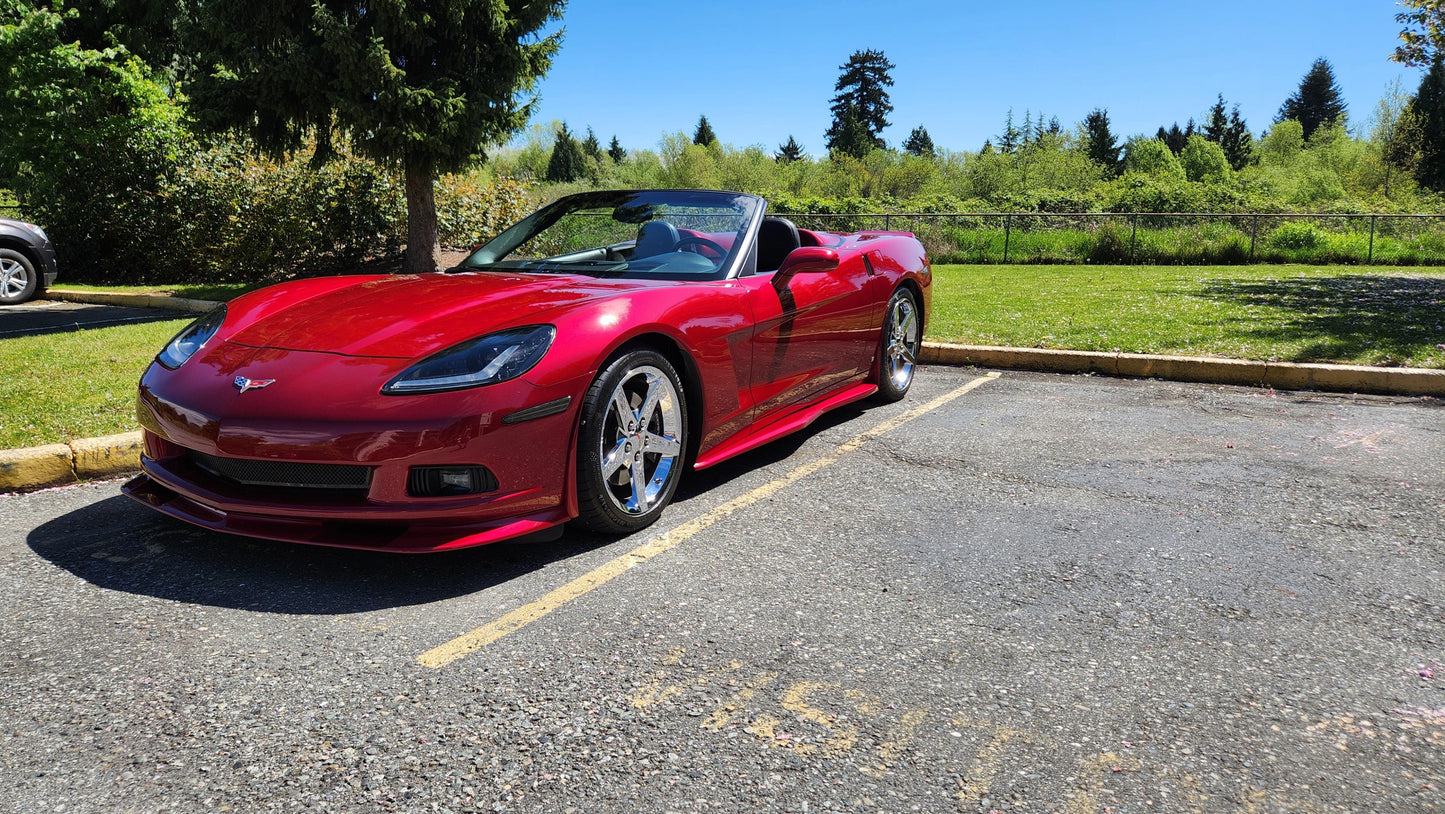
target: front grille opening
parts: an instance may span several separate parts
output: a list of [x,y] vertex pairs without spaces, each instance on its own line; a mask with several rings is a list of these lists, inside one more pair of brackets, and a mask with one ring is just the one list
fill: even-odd
[[190,458],[199,468],[224,479],[247,486],[340,490],[368,490],[371,482],[372,468],[364,465],[346,464],[322,464],[269,460],[258,460],[222,457],[191,451]]

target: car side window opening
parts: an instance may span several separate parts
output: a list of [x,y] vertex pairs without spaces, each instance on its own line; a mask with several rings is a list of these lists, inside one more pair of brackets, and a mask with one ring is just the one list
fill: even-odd
[[784,259],[794,250],[801,246],[801,240],[798,228],[792,221],[783,218],[767,217],[761,221],[758,237],[758,253],[757,268],[759,273],[775,271],[781,266]]

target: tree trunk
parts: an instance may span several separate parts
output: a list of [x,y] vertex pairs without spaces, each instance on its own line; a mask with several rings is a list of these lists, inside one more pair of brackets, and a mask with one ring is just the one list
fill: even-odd
[[402,273],[410,274],[429,273],[437,270],[440,259],[437,219],[434,192],[434,163],[424,159],[407,159],[405,170],[405,184],[408,218],[408,239]]

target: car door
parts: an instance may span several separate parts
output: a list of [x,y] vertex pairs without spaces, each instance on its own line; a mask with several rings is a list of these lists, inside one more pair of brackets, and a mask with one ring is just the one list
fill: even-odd
[[754,422],[765,417],[768,413],[784,414],[815,396],[850,381],[862,379],[869,373],[879,340],[878,327],[879,304],[870,289],[874,270],[856,255],[831,272],[797,273],[782,286],[774,285],[775,273],[759,274],[740,280],[746,286],[756,323],[752,341],[752,394],[755,407]]

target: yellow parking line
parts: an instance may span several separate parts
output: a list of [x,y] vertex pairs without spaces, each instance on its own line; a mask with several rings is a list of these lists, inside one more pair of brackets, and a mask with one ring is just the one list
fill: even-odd
[[882,423],[839,446],[830,454],[798,467],[784,475],[671,530],[581,576],[534,601],[516,609],[485,625],[421,654],[417,660],[422,666],[440,668],[501,638],[541,618],[569,602],[610,581],[625,572],[674,547],[737,511],[772,495],[787,486],[832,464],[856,450],[869,440],[880,436],[965,394],[1000,375],[991,371],[944,395]]

